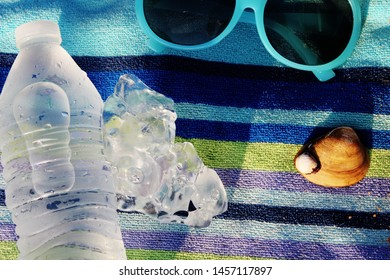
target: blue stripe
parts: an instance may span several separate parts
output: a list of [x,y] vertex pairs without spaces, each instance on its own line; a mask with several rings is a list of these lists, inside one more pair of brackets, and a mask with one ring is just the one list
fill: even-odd
[[[111,56],[107,57],[101,56],[72,56],[77,63],[85,72],[102,72],[106,71],[123,72],[130,70],[138,71],[143,70],[154,70],[179,71],[189,73],[196,73],[209,76],[224,76],[234,78],[259,79],[281,82],[296,82],[298,78],[300,82],[306,83],[325,84],[347,81],[354,83],[372,83],[387,84],[390,70],[388,67],[367,67],[336,69],[337,73],[336,77],[329,82],[321,83],[315,78],[304,71],[299,71],[289,68],[229,63],[190,58],[181,56],[165,55],[140,55],[138,56]],[[11,67],[16,57],[16,54],[0,53],[0,65],[6,69]]]
[[[1,15],[0,20],[2,35],[0,39],[0,49],[9,52],[17,52],[14,42],[14,29],[21,24],[36,19],[50,19],[59,23],[65,47],[72,54],[78,55],[99,56],[132,55],[151,53],[146,44],[146,37],[141,30],[137,22],[134,10],[134,0],[123,1],[103,0],[85,1],[81,0],[65,1],[32,1],[2,0],[0,4]],[[358,1],[362,3],[363,20],[367,20],[359,40],[352,55],[343,67],[390,65],[389,47],[386,40],[389,36],[388,23],[388,1]],[[268,54],[260,40],[255,26],[247,24],[238,24],[231,34],[214,47],[205,50],[188,52],[169,50],[171,54],[238,63],[266,65],[280,65],[275,59]],[[305,75],[312,76],[311,72]]]
[[[214,140],[252,142],[284,143],[289,144],[302,144],[330,131],[329,127],[309,127],[288,125],[268,124],[249,124],[237,123],[221,122],[203,121],[184,119],[179,118],[176,122],[177,136],[189,139],[197,138]],[[367,148],[390,149],[390,135],[389,131],[379,131],[363,130],[357,129],[356,131]]]
[[390,86],[372,83],[359,83],[345,82],[322,83],[317,85],[315,94],[313,90],[313,85],[309,83],[280,82],[275,84],[275,81],[239,79],[215,76],[207,76],[196,74],[157,70],[130,70],[129,71],[100,73],[96,72],[87,73],[104,98],[111,94],[116,82],[120,75],[129,72],[135,74],[149,86],[178,102],[205,103],[213,105],[243,107],[276,109],[345,112],[356,112],[372,114],[390,114]]
[[[328,209],[319,209],[295,207],[286,207],[262,205],[250,204],[229,203],[228,211],[218,217],[223,219],[234,220],[250,220],[274,223],[296,224],[347,227],[373,229],[388,229],[390,222],[390,213],[385,212],[379,213],[373,213],[357,211],[336,210]],[[0,191],[1,195],[4,199],[4,191]],[[4,205],[4,200],[0,204],[0,205]]]
[[[372,114],[390,114],[390,87],[384,84],[374,83],[355,83],[346,81],[340,82],[320,83],[315,87],[317,92],[313,93],[313,83],[295,82],[279,82],[257,79],[259,80],[234,78],[217,76],[207,76],[198,74],[159,70],[133,70],[118,72],[89,72],[88,74],[104,98],[111,94],[119,75],[129,71],[136,75],[150,87],[172,98],[176,102],[203,103],[214,105],[241,107],[295,110],[328,111],[339,112],[356,112]],[[273,69],[268,71],[273,72]]]
[[[250,238],[255,238],[261,240],[293,240],[301,242],[310,242],[345,245],[357,245],[388,246],[389,230],[379,230],[325,226],[289,224],[286,232],[286,225],[282,223],[277,224],[248,220],[226,220],[217,218],[213,219],[212,225],[206,228],[198,229],[185,227],[181,224],[169,223],[164,223],[151,219],[145,215],[137,213],[131,213],[119,212],[119,221],[121,230],[158,232],[163,231],[179,233],[185,231],[194,234],[212,237],[217,233],[226,237],[236,237],[238,228],[241,237]],[[7,225],[13,225],[10,212],[4,207],[0,207],[0,224]],[[5,240],[1,236],[0,239]]]
[[[390,191],[390,178],[373,178],[367,177],[355,185],[347,188],[325,188],[321,186],[314,185],[297,173],[260,171],[233,169],[216,169],[216,171],[219,175],[225,186],[240,189],[259,189],[287,191],[293,193],[303,193],[312,194],[314,198],[316,194],[322,194],[333,195],[331,194],[341,195],[347,197],[355,197],[363,200],[367,197],[376,198],[374,197],[384,198],[388,198]],[[390,202],[385,209],[390,209]]]
[[[270,80],[279,82],[296,81],[307,83],[313,82],[320,84],[316,78],[306,72],[286,67],[278,67],[244,64],[230,63],[208,60],[196,59],[182,56],[168,55],[143,55],[121,56],[72,56],[77,63],[85,72],[115,71],[119,72],[131,69],[136,70],[153,70],[158,69],[172,71],[178,71],[190,73],[195,73],[212,76],[225,76],[235,78],[240,78]],[[347,80],[350,82],[373,82],[382,83],[386,81],[390,71],[388,67],[378,66],[376,67],[367,67],[336,69],[337,75],[331,81],[341,82]],[[15,59],[16,54],[0,53],[0,60],[2,67],[10,67]]]
[[179,118],[188,119],[239,123],[254,124],[281,124],[314,127],[319,126],[333,128],[341,125],[354,127],[356,129],[381,130],[385,130],[390,131],[390,115],[367,114],[361,113],[339,112],[321,111],[299,110],[262,109],[244,108],[220,106],[214,106],[206,104],[194,103],[179,103],[175,102],[175,109]]
[[[138,76],[150,87],[172,98],[177,102],[200,103],[206,103],[212,105],[274,109],[346,112],[357,112],[371,114],[390,114],[390,88],[387,82],[390,68],[374,68],[363,70],[359,68],[344,70],[339,70],[339,77],[324,84],[311,79],[301,79],[300,72],[284,74],[286,68],[256,66],[236,65],[215,62],[211,63],[199,60],[193,60],[177,57],[171,57],[161,60],[155,56],[151,57],[145,56],[134,61],[132,57],[106,58],[86,57],[76,59],[89,76],[96,86],[104,99],[111,94],[120,75],[126,73],[132,73]],[[188,70],[179,65],[184,61],[189,60],[192,68]],[[88,67],[89,63],[95,63],[102,67],[104,71]],[[11,60],[7,57],[0,60],[0,64],[6,64]],[[4,81],[6,71],[2,70],[0,81]],[[150,65],[142,60],[156,60]],[[164,65],[165,61],[170,61],[168,66]]]
[[319,209],[292,207],[285,207],[262,205],[254,205],[230,203],[228,211],[219,216],[219,218],[237,220],[253,220],[265,222],[277,223],[309,225],[328,226],[347,227],[373,229],[389,229],[390,221],[390,213],[375,213],[339,210]]
[[242,204],[257,204],[280,207],[296,207],[312,209],[337,210],[377,213],[378,212],[383,213],[390,212],[389,201],[387,197],[383,198],[367,196],[363,199],[359,196],[351,196],[334,193],[330,194],[324,194],[308,192],[296,192],[268,189],[255,188],[247,189],[242,189],[227,187],[226,188],[229,203]]
[[0,189],[0,206],[5,206],[5,191],[2,189]]

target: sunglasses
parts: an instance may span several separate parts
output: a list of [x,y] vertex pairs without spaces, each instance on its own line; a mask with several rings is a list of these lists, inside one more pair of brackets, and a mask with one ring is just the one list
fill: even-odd
[[361,29],[361,12],[358,0],[211,0],[136,0],[136,14],[141,27],[149,38],[149,46],[158,53],[167,48],[171,48],[183,50],[195,50],[211,47],[219,42],[230,33],[239,21],[248,23],[252,22],[256,24],[261,41],[269,53],[277,60],[287,66],[301,70],[312,71],[320,81],[326,81],[335,76],[334,69],[343,64],[351,54],[357,42]]

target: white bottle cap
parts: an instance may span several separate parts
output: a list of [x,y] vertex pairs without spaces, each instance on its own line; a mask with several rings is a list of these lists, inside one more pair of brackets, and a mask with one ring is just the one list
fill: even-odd
[[56,42],[60,44],[62,40],[59,27],[57,23],[51,21],[43,20],[37,20],[39,21],[34,21],[23,24],[16,28],[15,33],[16,45],[19,50],[22,47],[27,43],[33,43],[45,41],[52,42]]

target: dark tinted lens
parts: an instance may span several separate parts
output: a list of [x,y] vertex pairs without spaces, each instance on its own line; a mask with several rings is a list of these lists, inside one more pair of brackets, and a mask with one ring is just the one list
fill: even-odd
[[235,0],[145,0],[144,3],[144,12],[146,20],[154,33],[165,40],[176,44],[187,45],[196,45],[208,42],[221,34],[231,20],[235,7]]
[[337,58],[345,49],[351,37],[353,25],[353,15],[351,7],[347,0],[300,0],[296,1],[288,0],[269,0],[266,4],[264,14],[265,31],[270,42],[276,51],[284,57],[296,63],[307,65],[318,65],[330,62]]

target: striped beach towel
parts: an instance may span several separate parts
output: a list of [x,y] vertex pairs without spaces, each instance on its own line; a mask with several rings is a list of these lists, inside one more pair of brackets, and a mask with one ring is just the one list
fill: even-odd
[[[193,143],[204,163],[218,172],[228,192],[229,204],[228,211],[214,219],[208,228],[196,229],[177,224],[161,224],[141,214],[118,212],[127,255],[129,259],[334,259],[390,259],[390,0],[363,0],[362,6],[364,23],[361,36],[353,54],[344,66],[336,71],[336,77],[328,82],[319,82],[311,73],[283,67],[269,55],[261,43],[255,27],[247,23],[239,23],[233,32],[219,44],[206,50],[188,52],[168,50],[162,54],[154,54],[146,45],[146,38],[136,21],[134,0],[64,0],[50,1],[28,0],[0,0],[0,89],[17,54],[14,38],[14,29],[22,23],[45,18],[59,23],[63,40],[63,46],[92,80],[104,99],[111,94],[120,75],[128,73],[135,74],[149,86],[174,100],[177,114],[177,141],[189,141]],[[370,151],[371,166],[367,175],[360,183],[348,188],[332,189],[313,185],[298,174],[293,164],[294,155],[306,141],[339,126],[352,126]],[[17,255],[15,228],[5,204],[4,190],[0,190],[0,259],[16,259]]]

